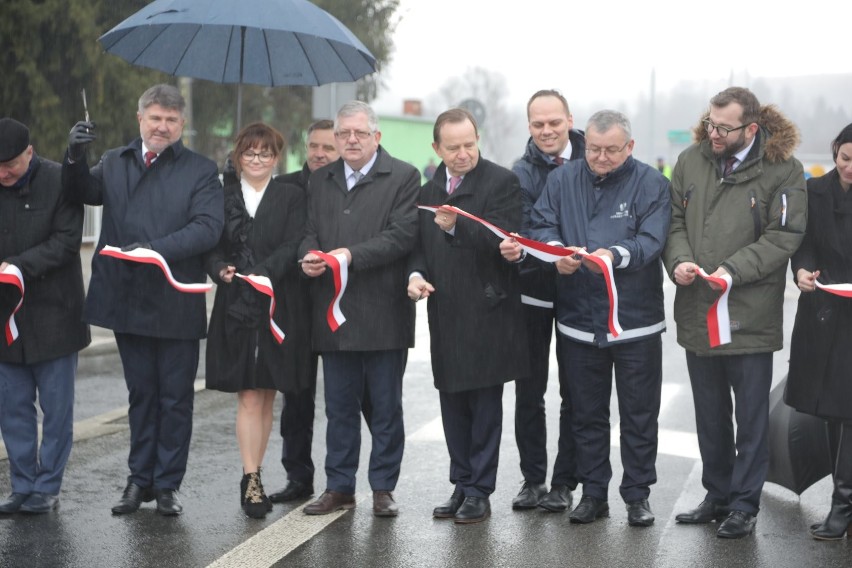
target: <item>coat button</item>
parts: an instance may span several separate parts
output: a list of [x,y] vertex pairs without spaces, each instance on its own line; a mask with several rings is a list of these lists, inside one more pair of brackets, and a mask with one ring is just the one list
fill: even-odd
[[343,213],[347,215],[350,214],[350,209],[345,209],[344,208]]
[[30,204],[28,203],[24,205],[25,210],[26,209],[29,209],[30,208]]

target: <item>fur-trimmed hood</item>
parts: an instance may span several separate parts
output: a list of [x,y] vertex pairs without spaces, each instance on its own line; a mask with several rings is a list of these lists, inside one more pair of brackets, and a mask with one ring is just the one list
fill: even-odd
[[[763,134],[761,138],[764,142],[764,157],[771,162],[782,162],[792,157],[794,151],[800,142],[800,133],[798,127],[781,113],[775,105],[766,105],[761,107],[758,123]],[[709,117],[709,109],[701,117],[698,123],[693,130],[693,138],[698,143],[708,139],[709,135],[702,121]]]

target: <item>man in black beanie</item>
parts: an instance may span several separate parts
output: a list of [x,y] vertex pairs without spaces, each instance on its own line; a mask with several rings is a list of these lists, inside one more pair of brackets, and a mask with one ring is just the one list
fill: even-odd
[[[84,295],[80,254],[83,220],[83,206],[66,201],[62,190],[60,165],[37,156],[30,144],[28,127],[13,119],[3,117],[0,121],[0,227],[5,228],[0,233],[0,321],[6,331],[5,338],[0,338],[0,428],[9,458],[12,493],[6,500],[0,501],[0,514],[29,513],[48,513],[58,507],[61,482],[72,444],[74,388],[78,351],[90,343],[89,327],[81,320]],[[41,447],[37,446],[37,397],[44,414]]]

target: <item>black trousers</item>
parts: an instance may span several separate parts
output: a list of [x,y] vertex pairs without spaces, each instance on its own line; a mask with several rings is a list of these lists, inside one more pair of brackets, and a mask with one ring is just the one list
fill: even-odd
[[495,491],[502,427],[502,404],[503,384],[496,386],[453,393],[439,392],[443,426],[450,459],[450,482],[467,497],[487,497]]
[[[293,480],[312,486],[315,468],[312,458],[312,444],[314,429],[316,384],[317,378],[319,354],[315,352],[312,356],[312,377],[311,386],[299,392],[285,392],[280,424],[280,434],[282,438],[282,464],[286,471],[288,480]],[[367,382],[365,382],[362,398],[362,412],[369,430],[371,430],[371,405]]]
[[[702,482],[707,492],[706,499],[753,515],[758,513],[761,492],[767,475],[769,463],[768,434],[769,395],[772,379],[772,353],[700,357],[687,350],[686,357],[694,399],[698,441],[703,464]],[[735,407],[736,439],[732,418]]]
[[129,398],[130,451],[128,461],[130,472],[128,480],[142,487],[153,487],[157,489],[179,489],[185,473],[192,430],[192,419],[194,399],[194,383],[199,359],[199,341],[156,338],[116,332],[115,336],[124,371]]
[[579,482],[583,483],[583,494],[606,500],[612,473],[609,457],[610,447],[610,429],[609,410],[614,370],[620,421],[620,435],[623,472],[620,493],[625,502],[632,502],[649,497],[650,486],[656,482],[656,471],[655,467],[662,378],[662,351],[660,335],[602,348],[564,338],[561,343],[573,404],[573,429],[576,445]]
[[[520,468],[525,481],[532,483],[545,483],[547,474],[547,440],[546,417],[544,396],[546,392],[549,375],[550,346],[555,324],[555,308],[524,305],[530,357],[530,377],[523,381],[516,381],[515,434],[520,457]],[[558,346],[556,352],[559,369],[559,384],[561,400],[558,439],[558,450],[553,469],[552,485],[567,485],[572,491],[577,487],[575,443],[571,429],[572,411],[571,397],[566,380],[561,351]],[[563,339],[556,331],[557,346]]]

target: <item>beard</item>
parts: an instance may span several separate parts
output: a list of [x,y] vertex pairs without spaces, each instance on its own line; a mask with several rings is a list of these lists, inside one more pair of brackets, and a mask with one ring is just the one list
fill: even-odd
[[727,138],[725,139],[726,143],[725,147],[719,151],[715,150],[711,144],[711,150],[716,158],[726,159],[733,156],[742,150],[746,145],[746,140],[744,131],[740,131],[738,136],[735,140],[731,141]]

